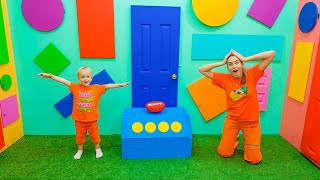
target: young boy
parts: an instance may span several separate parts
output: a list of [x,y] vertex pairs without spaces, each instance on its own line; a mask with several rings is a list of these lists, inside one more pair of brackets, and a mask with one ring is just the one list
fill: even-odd
[[80,159],[83,152],[83,145],[86,140],[86,134],[88,130],[90,137],[92,142],[94,143],[96,152],[96,158],[99,158],[103,156],[103,154],[100,148],[100,137],[99,133],[97,120],[99,119],[99,111],[98,107],[101,95],[105,93],[106,89],[124,87],[128,86],[129,82],[122,83],[118,84],[111,84],[97,85],[99,84],[90,85],[92,78],[92,70],[87,67],[81,67],[77,72],[79,84],[73,83],[61,77],[46,73],[41,73],[37,75],[43,78],[49,78],[65,85],[69,87],[70,91],[73,95],[74,99],[73,104],[72,114],[72,118],[75,122],[76,132],[76,142],[78,146],[78,152],[74,155],[74,159]]

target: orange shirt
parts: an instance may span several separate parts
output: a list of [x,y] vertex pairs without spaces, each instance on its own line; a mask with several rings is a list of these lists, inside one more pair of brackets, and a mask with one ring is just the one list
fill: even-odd
[[71,83],[70,87],[70,91],[73,95],[73,102],[72,119],[76,121],[80,121],[85,122],[95,121],[99,119],[99,112],[98,105],[99,107],[100,96],[105,93],[106,89],[105,85],[101,85],[93,84],[95,85],[90,85],[86,87],[79,84]]
[[212,84],[220,87],[225,90],[227,102],[227,118],[242,121],[255,121],[259,120],[260,112],[258,100],[257,95],[256,85],[259,79],[263,76],[264,72],[260,70],[259,66],[258,64],[253,67],[245,70],[246,78],[246,84],[240,84],[241,78],[235,78],[230,74],[228,74],[213,72]]

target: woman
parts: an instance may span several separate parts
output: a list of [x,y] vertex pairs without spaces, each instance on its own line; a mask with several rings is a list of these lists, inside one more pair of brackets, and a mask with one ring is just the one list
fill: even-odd
[[[221,62],[214,63],[205,65],[199,68],[200,73],[209,78],[212,79],[212,84],[217,86],[225,90],[227,99],[227,114],[223,129],[222,136],[218,150],[219,155],[223,157],[231,157],[237,144],[237,137],[240,130],[242,131],[245,139],[244,146],[244,159],[252,164],[257,164],[262,161],[262,157],[260,149],[261,131],[259,119],[260,111],[258,102],[256,86],[259,79],[263,76],[264,72],[275,56],[275,51],[268,51],[259,53],[251,56],[245,57],[233,50],[230,51]],[[217,67],[225,65],[226,63],[229,73],[227,74],[210,71]],[[244,62],[255,60],[260,60],[260,62],[251,68],[245,69],[244,66]]]

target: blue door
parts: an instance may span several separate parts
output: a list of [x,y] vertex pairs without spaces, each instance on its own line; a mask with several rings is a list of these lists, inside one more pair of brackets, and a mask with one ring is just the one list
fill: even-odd
[[131,13],[132,67],[132,107],[144,107],[147,102],[159,100],[165,102],[166,106],[171,107],[177,107],[177,101],[178,70],[179,50],[180,20],[180,7],[141,6],[131,6]]

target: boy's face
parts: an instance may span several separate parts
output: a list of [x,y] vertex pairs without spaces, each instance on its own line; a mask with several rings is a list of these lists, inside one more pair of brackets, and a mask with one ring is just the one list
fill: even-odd
[[78,79],[80,84],[84,86],[86,86],[90,85],[90,84],[92,80],[92,74],[90,70],[86,69],[83,69],[79,71]]

